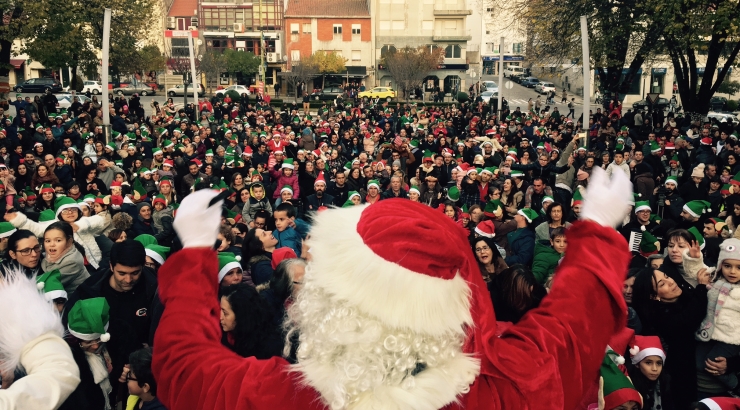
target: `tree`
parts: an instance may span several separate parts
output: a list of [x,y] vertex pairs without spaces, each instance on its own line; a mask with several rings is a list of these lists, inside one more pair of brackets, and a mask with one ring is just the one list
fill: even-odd
[[261,63],[260,58],[255,56],[252,52],[236,51],[237,50],[226,49],[223,54],[226,61],[227,72],[239,78],[243,78],[251,75],[257,73],[259,67]]
[[290,67],[290,71],[286,71],[280,73],[293,88],[297,90],[300,83],[308,84],[308,82],[314,79],[318,74],[318,69],[310,59],[294,62]]
[[740,82],[734,81],[729,81],[725,80],[720,86],[717,91],[720,93],[727,94],[731,95],[731,96],[739,92],[740,92]]
[[393,79],[398,89],[403,92],[404,97],[408,96],[411,91],[422,85],[423,79],[426,78],[429,72],[436,69],[444,61],[444,49],[436,47],[433,51],[426,47],[413,48],[408,46],[404,48],[388,52],[385,56],[382,63],[386,68]]
[[325,78],[325,74],[337,74],[345,72],[346,68],[345,64],[348,60],[336,53],[319,50],[311,55],[309,58],[309,64],[317,68],[318,73],[322,75],[322,88],[324,88]]
[[184,104],[187,105],[188,97],[188,87],[192,82],[199,81],[202,73],[201,60],[199,57],[205,55],[201,46],[193,45],[194,49],[193,51],[195,66],[195,73],[191,73],[190,54],[189,49],[187,46],[188,38],[173,38],[171,42],[165,46],[165,55],[167,67],[175,75],[181,75],[183,79],[184,91]]
[[224,54],[211,48],[205,52],[200,60],[200,68],[206,77],[207,92],[211,93],[211,84],[217,82],[221,74],[228,72],[227,62]]

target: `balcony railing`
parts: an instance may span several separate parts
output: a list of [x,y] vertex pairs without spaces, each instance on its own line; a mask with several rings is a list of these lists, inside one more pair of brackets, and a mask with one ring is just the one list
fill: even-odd
[[470,30],[435,30],[433,37],[433,41],[468,41],[472,40],[472,36]]
[[458,1],[454,3],[450,3],[443,1],[437,1],[434,5],[434,16],[458,16],[471,15],[472,11],[466,5],[466,1]]

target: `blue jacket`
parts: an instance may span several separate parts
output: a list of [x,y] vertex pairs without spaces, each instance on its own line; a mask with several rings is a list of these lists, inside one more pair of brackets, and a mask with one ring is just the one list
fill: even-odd
[[276,248],[289,247],[295,251],[296,255],[300,257],[301,253],[301,237],[296,230],[291,227],[287,227],[284,231],[281,232],[276,229],[273,231],[273,235],[278,241]]
[[511,254],[505,258],[505,262],[509,266],[516,264],[522,264],[528,266],[532,263],[535,245],[535,234],[530,228],[520,228],[507,234],[507,238]]

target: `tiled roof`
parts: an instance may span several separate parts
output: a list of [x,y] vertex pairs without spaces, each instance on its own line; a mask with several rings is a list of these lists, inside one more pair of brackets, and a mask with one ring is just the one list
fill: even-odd
[[285,17],[370,17],[366,0],[288,0],[288,5],[285,13]]
[[198,0],[175,0],[167,16],[174,17],[185,17],[192,16],[194,17],[198,15],[197,11],[198,7]]

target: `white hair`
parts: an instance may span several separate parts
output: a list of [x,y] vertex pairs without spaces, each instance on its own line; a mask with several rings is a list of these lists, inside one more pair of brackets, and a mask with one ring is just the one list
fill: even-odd
[[[415,333],[409,330],[387,326],[378,318],[361,311],[349,301],[339,300],[318,286],[311,273],[312,263],[308,264],[303,281],[303,286],[288,309],[284,325],[287,330],[285,355],[290,351],[290,342],[293,335],[298,333],[297,363],[290,370],[302,373],[302,383],[316,389],[331,410],[339,410],[358,406],[358,402],[381,396],[393,401],[401,408],[425,409],[442,407],[446,403],[455,401],[459,395],[467,393],[478,372],[479,362],[461,351],[466,336],[464,330],[433,336]],[[442,398],[430,388],[433,383],[442,383],[447,394]]]

